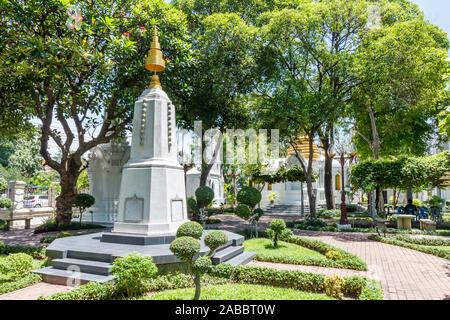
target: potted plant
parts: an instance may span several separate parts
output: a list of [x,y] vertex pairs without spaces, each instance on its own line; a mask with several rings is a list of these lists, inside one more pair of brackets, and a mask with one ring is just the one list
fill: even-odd
[[274,204],[275,199],[277,199],[278,195],[274,192],[272,192],[272,193],[268,195],[268,200],[270,200],[270,203],[273,204]]

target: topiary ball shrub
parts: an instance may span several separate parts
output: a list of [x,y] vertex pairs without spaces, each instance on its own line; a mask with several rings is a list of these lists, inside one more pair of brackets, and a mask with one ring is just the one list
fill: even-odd
[[187,207],[188,211],[194,214],[197,214],[199,211],[198,205],[196,200],[192,197],[191,197],[187,199]]
[[241,218],[245,220],[247,220],[250,218],[251,214],[251,210],[249,206],[245,204],[239,204],[235,209],[235,214]]
[[116,276],[114,280],[118,291],[122,293],[126,292],[129,297],[143,294],[145,290],[145,282],[153,278],[156,274],[158,270],[156,266],[153,262],[153,257],[144,257],[136,253],[132,253],[127,256],[115,259],[113,263],[113,267],[111,269],[111,273]]
[[11,254],[4,258],[0,260],[0,282],[12,281],[17,280],[26,276],[30,273],[34,266],[34,262],[33,258],[29,255],[24,253],[14,253],[16,254]]
[[84,210],[94,205],[95,203],[95,198],[91,195],[90,194],[80,193],[81,194],[77,194],[76,199],[75,206],[81,210],[85,211]]
[[209,247],[211,251],[211,253],[221,246],[226,244],[228,241],[228,237],[224,232],[220,231],[217,230],[207,234],[204,238],[205,245]]
[[200,186],[200,187],[196,189],[195,194],[197,201],[198,207],[201,208],[208,206],[213,200],[214,198],[214,192],[210,187],[206,186]]
[[280,235],[279,239],[283,241],[286,241],[293,237],[293,232],[291,231],[292,230],[286,229],[282,231]]
[[12,206],[12,200],[8,198],[0,198],[0,208],[11,208]]
[[279,233],[279,234],[286,228],[286,224],[284,220],[280,219],[275,219],[271,221],[270,225],[270,229],[272,229],[275,233]]
[[199,241],[192,237],[187,236],[183,236],[174,240],[170,245],[170,249],[174,254],[178,258],[185,261],[190,262],[194,257],[200,250],[201,246]]
[[203,233],[203,229],[202,225],[197,222],[191,221],[186,223],[185,223],[178,228],[176,235],[177,238],[182,237],[191,237],[195,239],[200,239]]
[[260,191],[253,187],[244,187],[238,192],[237,197],[237,201],[241,204],[245,204],[249,206],[250,208],[254,208],[261,200],[262,196]]
[[194,275],[196,275],[200,276],[205,274],[205,273],[210,271],[212,264],[212,262],[209,256],[202,256],[195,260],[195,261],[192,266],[192,271]]
[[260,208],[255,209],[253,212],[254,217],[255,215],[255,220],[259,221],[260,218],[264,215],[264,211]]
[[337,275],[328,275],[330,276],[326,276],[324,282],[326,295],[339,299],[342,299],[344,286],[345,286],[345,279]]

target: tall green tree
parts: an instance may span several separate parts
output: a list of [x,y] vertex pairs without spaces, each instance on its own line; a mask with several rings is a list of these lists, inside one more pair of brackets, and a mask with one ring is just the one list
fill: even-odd
[[[184,15],[170,4],[157,0],[92,1],[82,0],[72,3],[67,0],[0,1],[0,72],[2,76],[0,84],[0,103],[7,112],[18,110],[25,114],[37,117],[41,121],[40,152],[46,164],[58,172],[60,177],[61,193],[56,202],[56,221],[58,225],[67,225],[71,222],[73,204],[76,198],[76,185],[79,175],[85,168],[82,162],[82,156],[94,147],[122,136],[124,131],[129,128],[132,119],[134,102],[148,84],[151,75],[143,67],[152,36],[151,28],[158,25],[161,45],[169,62],[161,82],[170,96],[181,85],[179,81],[175,83],[166,80],[173,78],[174,70],[182,67],[189,57],[188,35]],[[48,147],[51,138],[61,150],[61,159],[57,160],[51,155]],[[55,122],[62,129],[54,129]],[[75,124],[75,130],[70,125],[70,121]]]

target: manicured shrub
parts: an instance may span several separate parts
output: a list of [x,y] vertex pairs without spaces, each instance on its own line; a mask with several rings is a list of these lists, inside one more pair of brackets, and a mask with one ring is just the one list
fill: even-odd
[[109,282],[102,284],[98,282],[93,281],[84,285],[76,287],[70,291],[58,293],[54,294],[50,296],[42,296],[37,299],[39,300],[108,300],[113,298],[116,294],[116,287],[113,282]]
[[210,255],[218,248],[223,245],[225,245],[228,241],[228,237],[224,232],[220,231],[214,231],[212,232],[207,234],[204,238],[205,245],[209,247],[211,251]]
[[384,295],[381,283],[372,279],[367,279],[367,280],[364,286],[362,287],[360,297],[359,295],[359,300],[383,300],[384,296]]
[[330,209],[332,210],[319,210],[317,214],[317,217],[323,219],[330,219],[335,218],[340,216],[340,210],[334,209]]
[[231,278],[234,268],[231,264],[227,263],[219,263],[218,265],[212,266],[212,267],[209,273],[212,276],[229,279]]
[[203,228],[199,223],[194,221],[190,221],[190,222],[185,223],[178,228],[176,235],[177,238],[182,237],[191,237],[195,239],[200,239],[203,234]]
[[199,241],[193,237],[185,236],[178,237],[178,231],[177,236],[178,238],[173,241],[170,245],[170,249],[174,254],[178,258],[189,263],[191,263],[195,255],[199,252],[201,247]]
[[240,204],[236,206],[235,210],[235,214],[244,220],[248,220],[250,218],[251,214],[251,210],[249,206],[245,204]]
[[132,253],[127,256],[115,259],[115,260],[111,269],[111,273],[116,276],[114,280],[118,291],[122,293],[126,293],[129,297],[141,294],[143,293],[145,287],[144,282],[154,277],[157,272],[157,268],[153,261],[153,257],[144,257],[136,253]]
[[32,258],[37,259],[45,259],[46,257],[46,249],[44,246],[38,247],[23,246],[17,245],[5,245],[3,254],[24,253],[30,255]]
[[2,177],[0,177],[0,191],[4,191],[4,190],[8,189],[8,182]]
[[11,208],[12,206],[12,200],[8,198],[0,198],[0,208]]
[[251,187],[245,186],[247,187],[244,187],[238,192],[237,197],[237,201],[241,204],[245,204],[249,206],[250,208],[254,208],[261,200],[262,196],[258,189]]
[[256,208],[253,212],[253,216],[254,215],[256,220],[260,220],[258,219],[262,218],[260,217],[264,215],[264,211],[260,208]]
[[24,253],[17,253],[15,254],[11,254],[4,258],[0,260],[0,282],[9,281],[13,281],[28,275],[34,266],[34,261],[31,256]]
[[325,291],[327,295],[338,299],[342,299],[343,293],[343,289],[345,285],[345,280],[341,277],[337,275],[330,275],[325,277],[324,283],[325,287]]
[[289,240],[292,236],[293,238],[293,233],[290,229],[287,229],[283,230],[279,238],[280,240],[285,241]]
[[366,263],[356,256],[344,250],[340,249],[318,240],[308,239],[296,236],[295,236],[286,241],[319,252],[324,255],[328,252],[332,250],[338,252],[342,255],[343,259],[338,261],[331,260],[327,259],[317,260],[311,260],[307,261],[309,265],[314,265],[328,267],[343,268],[366,271],[367,267]]
[[194,274],[195,275],[201,276],[203,275],[210,270],[212,264],[211,259],[209,256],[202,256],[195,260],[195,261],[192,266],[192,271]]
[[[273,219],[270,224],[270,230],[274,231],[265,233],[272,238],[274,247],[278,247],[278,241],[282,235],[285,230],[286,226],[286,223],[281,219]],[[286,236],[288,236],[287,233]]]
[[[200,241],[195,238],[187,236],[183,236],[179,237],[179,234],[185,234],[186,232],[179,230],[186,227],[187,224],[183,224],[177,231],[177,238],[170,245],[170,249],[174,254],[174,255],[188,264],[190,272],[192,273],[194,277],[195,291],[194,300],[198,300],[200,298],[201,286],[201,278],[205,272],[209,271],[211,267],[211,262],[210,255],[212,255],[215,249],[228,241],[226,234],[220,231],[215,231],[205,236],[205,243],[210,249],[209,256],[194,257],[200,252],[201,246]],[[197,230],[198,226],[193,229]],[[203,233],[203,228],[200,229]]]
[[187,207],[188,211],[194,214],[198,214],[199,210],[197,202],[194,197],[189,197],[187,200]]
[[76,200],[74,206],[77,207],[80,213],[80,225],[82,221],[82,216],[85,211],[85,210],[89,208],[95,204],[95,199],[92,195],[83,193],[80,193],[76,195]]
[[200,208],[206,207],[213,201],[214,197],[214,192],[210,187],[206,186],[201,186],[195,190],[195,195],[199,209]]
[[335,261],[341,261],[343,258],[342,254],[340,252],[332,250],[329,250],[325,255],[327,259]]
[[5,254],[6,252],[6,246],[1,240],[0,242],[0,254]]

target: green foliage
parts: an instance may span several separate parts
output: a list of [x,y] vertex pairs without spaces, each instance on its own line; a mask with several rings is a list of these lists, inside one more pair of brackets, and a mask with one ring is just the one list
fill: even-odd
[[206,186],[200,186],[200,187],[196,189],[195,194],[197,202],[199,208],[202,208],[206,207],[210,205],[214,198],[214,192],[210,187]]
[[31,178],[29,182],[34,186],[36,186],[43,189],[48,189],[51,187],[55,188],[55,189],[59,194],[61,191],[61,186],[59,182],[59,178],[58,174],[55,170],[52,170],[48,171],[42,171],[40,172],[36,175]]
[[367,279],[365,286],[362,287],[360,297],[359,295],[359,300],[383,300],[384,296],[383,290],[382,286],[380,282],[372,279]]
[[213,276],[218,277],[229,279],[231,278],[234,268],[231,264],[227,263],[219,263],[219,264],[212,266],[211,271],[210,269],[209,274]]
[[345,280],[341,277],[337,275],[329,275],[324,278],[325,291],[327,295],[338,299],[341,300],[343,295],[343,289],[345,285]]
[[331,250],[325,254],[326,258],[335,261],[342,261],[343,259],[343,257],[341,253],[337,251]]
[[450,260],[450,251],[443,249],[438,246],[429,245],[425,245],[414,243],[414,240],[406,240],[403,238],[382,237],[377,235],[369,235],[367,239],[385,243],[399,246],[419,251],[437,256],[443,258]]
[[285,232],[286,224],[283,219],[273,219],[270,224],[270,230],[272,230],[272,232],[266,232],[266,235],[271,237],[272,238],[274,247],[277,247],[278,243],[278,241],[282,236],[284,232],[284,237],[286,240],[292,236],[292,232],[289,234]]
[[247,220],[250,218],[251,214],[251,210],[249,206],[245,204],[240,204],[236,206],[235,210],[235,214],[241,218],[245,220]]
[[200,239],[203,233],[203,227],[197,222],[192,221],[185,223],[179,227],[176,234],[177,238],[182,237],[191,237],[195,239]]
[[67,232],[60,232],[57,236],[53,236],[45,237],[41,238],[40,241],[42,243],[51,243],[55,240],[61,238],[63,238],[73,236],[71,233]]
[[211,251],[211,253],[221,246],[226,244],[228,241],[228,237],[224,232],[220,231],[214,231],[212,232],[207,234],[204,238],[205,245],[209,247]]
[[192,263],[192,260],[196,254],[200,252],[200,244],[198,240],[192,237],[188,236],[184,236],[178,237],[178,234],[176,239],[170,244],[170,249],[174,254],[178,258],[189,263]]
[[3,294],[21,289],[38,283],[42,280],[40,276],[39,275],[31,273],[27,275],[18,279],[17,281],[7,282],[0,284],[0,295]]
[[197,258],[193,264],[192,266],[192,270],[193,274],[197,276],[201,276],[203,275],[210,270],[212,264],[211,259],[209,256],[202,256],[198,258]]
[[111,272],[115,277],[114,281],[118,291],[121,292],[125,292],[129,297],[141,294],[143,293],[145,287],[144,282],[154,277],[157,272],[157,268],[153,261],[153,257],[144,257],[136,253],[132,253],[124,257],[115,259],[113,263],[113,267],[111,268]]
[[238,193],[237,196],[237,200],[240,204],[244,204],[250,207],[250,208],[254,208],[261,200],[262,196],[258,189],[251,187],[245,186],[247,187],[243,187]]
[[0,282],[14,281],[26,276],[32,270],[34,266],[34,262],[33,257],[24,253],[17,253],[11,254],[5,257],[0,259]]
[[[322,294],[310,293],[288,288],[283,288],[268,286],[245,284],[223,284],[219,285],[210,285],[205,287],[202,293],[202,300],[275,300],[330,300],[333,299]],[[161,292],[144,298],[146,300],[188,300],[192,295],[193,289],[189,288]]]
[[[306,182],[306,177],[305,173],[303,169],[296,166],[291,166],[288,170],[285,166],[281,166],[275,173],[267,174],[269,173],[264,173],[263,168],[258,167],[254,169],[251,173],[252,181],[257,184],[262,184],[266,183],[271,184],[286,182],[295,182],[299,181]],[[272,192],[268,197],[269,200],[276,200],[276,192]]]
[[116,285],[112,282],[108,282],[104,284],[97,282],[93,281],[84,285],[76,287],[70,291],[59,293],[54,294],[50,296],[42,296],[37,299],[39,300],[108,300],[113,298],[116,294]]
[[260,208],[256,208],[253,212],[253,219],[255,219],[256,221],[260,221],[259,220],[264,214],[264,210]]
[[95,199],[92,195],[88,194],[80,193],[76,195],[76,201],[74,205],[81,211],[79,212],[84,212],[85,210],[89,208],[95,204]]
[[95,229],[102,229],[106,227],[100,225],[88,223],[71,222],[68,226],[57,226],[56,222],[52,219],[39,226],[35,228],[34,233],[35,234],[58,231],[74,230]]
[[12,200],[8,198],[0,198],[0,208],[11,208],[12,206]]
[[341,213],[340,210],[336,209],[332,209],[330,210],[319,210],[317,214],[317,218],[326,219],[330,219],[334,218],[339,217]]
[[15,170],[25,177],[31,177],[38,173],[42,168],[42,158],[40,154],[40,143],[37,138],[37,130],[33,129],[27,134],[22,134],[14,138],[10,141],[0,139],[0,164],[12,170]]
[[46,249],[44,246],[38,247],[25,246],[17,245],[6,245],[1,242],[0,243],[0,254],[9,254],[20,253],[24,253],[31,256],[32,258],[37,259],[41,259],[41,260],[46,258]]
[[189,197],[187,200],[187,208],[190,213],[197,214],[199,213],[199,208],[197,202],[194,197]]
[[351,182],[354,188],[367,191],[377,187],[384,189],[393,188],[423,190],[429,188],[442,186],[445,181],[446,174],[450,165],[450,151],[445,151],[437,155],[422,157],[409,157],[403,156],[393,160],[368,160],[352,166],[351,175]]
[[77,190],[79,190],[86,191],[90,189],[90,185],[88,175],[86,170],[83,170],[79,176],[77,182],[77,187],[76,185]]
[[427,203],[431,206],[439,206],[445,203],[445,199],[443,199],[435,195],[431,197],[432,198],[427,201]]
[[4,191],[8,189],[8,182],[2,177],[0,177],[0,191]]

